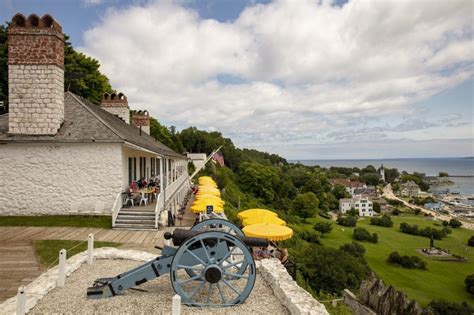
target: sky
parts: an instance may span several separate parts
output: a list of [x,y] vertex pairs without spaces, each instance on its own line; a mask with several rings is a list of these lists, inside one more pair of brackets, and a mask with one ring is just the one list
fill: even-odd
[[474,156],[474,61],[473,22],[474,2],[469,0],[440,1],[422,0],[409,1],[319,0],[155,0],[29,0],[0,0],[0,22],[8,21],[17,11],[27,15],[49,13],[58,20],[76,49],[99,60],[102,72],[108,76],[114,89],[127,95],[131,109],[146,109],[163,124],[181,129],[192,126],[212,131],[217,130],[233,140],[236,145],[276,153],[288,159],[343,159]]

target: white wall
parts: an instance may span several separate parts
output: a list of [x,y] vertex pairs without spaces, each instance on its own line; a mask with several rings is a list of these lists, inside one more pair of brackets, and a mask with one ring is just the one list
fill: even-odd
[[[140,157],[146,157],[146,168],[145,170],[147,179],[150,178],[151,169],[150,158],[156,158],[157,156],[156,154],[152,154],[147,152],[138,150],[125,146],[123,146],[122,153],[122,191],[129,187],[128,160],[128,158],[136,158],[137,178],[138,180],[140,177]],[[155,168],[155,174],[159,173],[159,162],[158,164],[158,173]]]
[[0,215],[59,214],[67,214],[101,212],[109,214],[117,195],[121,191],[122,175],[122,156],[120,143],[110,144],[101,143],[81,144],[29,144],[12,144],[0,145]]

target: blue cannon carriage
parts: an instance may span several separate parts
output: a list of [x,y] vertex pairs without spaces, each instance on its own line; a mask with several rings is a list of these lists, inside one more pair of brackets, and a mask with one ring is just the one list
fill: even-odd
[[265,239],[245,237],[239,228],[226,220],[220,219],[210,219],[199,223],[190,230],[176,229],[172,234],[168,232],[164,235],[165,239],[171,239],[174,246],[164,246],[160,256],[140,266],[111,278],[105,278],[97,279],[92,287],[87,288],[87,297],[91,299],[106,298],[121,294],[127,290],[166,274],[170,274],[170,281],[175,292],[180,295],[183,303],[190,306],[206,306],[219,307],[230,306],[243,303],[252,291],[256,278],[256,269],[250,247],[267,247],[269,242]]

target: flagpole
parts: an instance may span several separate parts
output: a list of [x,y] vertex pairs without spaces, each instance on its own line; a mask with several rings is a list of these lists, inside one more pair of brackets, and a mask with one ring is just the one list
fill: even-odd
[[215,153],[216,153],[223,147],[221,146],[220,146],[215,150],[208,156],[206,160],[201,167],[201,168],[196,169],[194,173],[190,176],[190,179],[192,179],[209,161]]

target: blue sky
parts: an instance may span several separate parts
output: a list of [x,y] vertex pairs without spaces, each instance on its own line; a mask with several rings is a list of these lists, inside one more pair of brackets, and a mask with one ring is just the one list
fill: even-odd
[[289,159],[432,157],[474,155],[473,132],[474,55],[472,41],[472,1],[445,2],[422,2],[407,3],[385,1],[370,5],[363,1],[291,1],[197,0],[165,1],[83,0],[72,1],[56,0],[0,0],[0,22],[8,21],[16,12],[42,14],[49,13],[58,20],[76,48],[98,59],[114,87],[128,95],[131,107],[147,109],[163,123],[183,128],[193,125],[202,128],[221,131],[238,145],[277,153]]

